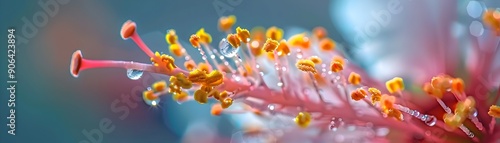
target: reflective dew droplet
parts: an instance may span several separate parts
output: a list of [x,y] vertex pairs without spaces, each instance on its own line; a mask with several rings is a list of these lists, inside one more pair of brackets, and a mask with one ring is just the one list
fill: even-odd
[[436,124],[437,120],[438,119],[434,116],[428,116],[426,121],[424,122],[429,126],[434,126]]
[[270,104],[269,103],[268,108],[270,111],[274,111],[275,109],[275,105],[274,104]]
[[137,80],[141,78],[143,74],[143,71],[141,70],[131,69],[127,69],[127,77],[132,80]]
[[278,87],[282,87],[283,85],[283,83],[282,82],[278,82],[277,85]]
[[233,48],[228,41],[224,38],[220,41],[219,45],[219,49],[222,55],[224,55],[226,57],[230,58],[236,56],[237,53],[240,48]]

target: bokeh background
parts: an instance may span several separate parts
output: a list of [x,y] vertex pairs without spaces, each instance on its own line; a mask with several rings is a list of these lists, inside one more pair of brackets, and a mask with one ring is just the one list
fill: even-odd
[[[196,140],[192,142],[229,142],[232,135],[240,131],[245,121],[229,116],[214,117],[209,114],[210,106],[193,103],[176,104],[169,97],[162,100],[160,108],[152,108],[140,101],[127,104],[120,101],[128,97],[140,97],[143,90],[154,81],[167,78],[145,73],[143,78],[134,81],[127,78],[125,69],[103,69],[83,71],[78,78],[72,77],[69,72],[70,57],[74,51],[81,50],[85,58],[94,59],[129,60],[140,62],[149,62],[149,58],[131,41],[122,40],[119,34],[121,26],[126,20],[134,20],[138,25],[138,32],[153,51],[169,52],[163,36],[168,29],[175,29],[181,41],[186,42],[189,36],[203,26],[217,40],[225,35],[217,30],[218,16],[236,15],[238,19],[236,25],[247,27],[261,26],[265,27],[276,26],[283,28],[286,36],[322,25],[327,29],[330,37],[343,47],[339,50],[344,52],[357,64],[365,68],[378,79],[385,80],[394,76],[414,77],[410,80],[423,80],[440,72],[440,68],[427,64],[418,64],[411,67],[418,70],[408,69],[407,64],[416,62],[431,63],[436,59],[425,58],[438,45],[452,36],[470,37],[471,33],[470,23],[479,19],[470,16],[466,9],[470,1],[399,0],[402,8],[401,13],[392,15],[389,25],[381,27],[377,35],[363,42],[356,41],[356,29],[375,19],[370,13],[387,9],[388,0],[362,0],[358,1],[340,0],[322,0],[314,1],[296,0],[292,1],[280,0],[241,0],[238,4],[230,5],[231,1],[237,4],[238,0],[158,0],[154,1],[86,0],[70,0],[65,4],[58,4],[58,10],[54,16],[49,16],[45,25],[37,28],[37,33],[25,43],[18,42],[16,56],[16,74],[18,82],[16,95],[16,136],[7,135],[8,126],[0,125],[0,142],[79,142],[87,139],[81,131],[98,129],[101,120],[110,119],[115,129],[111,132],[103,135],[103,142],[191,142],[184,138],[190,136],[205,140]],[[16,28],[16,34],[22,35],[23,17],[27,18],[29,22],[33,22],[33,15],[44,10],[40,4],[54,0],[18,0],[16,1],[0,1],[0,18],[1,36],[6,45],[7,28]],[[7,123],[6,117],[8,116],[6,82],[6,48],[0,52],[1,70],[0,123]],[[119,107],[126,107],[129,111],[126,116],[121,112],[114,112],[111,106],[115,101]],[[484,0],[479,8],[500,6],[500,2]],[[214,4],[229,6],[227,11],[218,14]],[[468,42],[452,45],[446,45],[442,47],[460,47]],[[228,139],[210,140],[215,135]],[[197,52],[188,48],[193,56]]]

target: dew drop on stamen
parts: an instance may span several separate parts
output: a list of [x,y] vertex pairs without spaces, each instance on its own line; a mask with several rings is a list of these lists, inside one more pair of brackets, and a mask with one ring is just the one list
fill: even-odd
[[278,82],[277,85],[278,87],[282,87],[283,85],[283,83],[282,82]]
[[137,80],[141,78],[143,74],[143,71],[141,70],[131,69],[127,69],[127,77],[132,80]]
[[274,112],[276,107],[275,106],[274,104],[269,104],[267,107],[271,114],[272,114],[276,113]]
[[238,51],[241,48],[233,48],[228,41],[224,38],[220,41],[219,45],[219,49],[222,55],[224,55],[226,57],[230,58],[236,56]]

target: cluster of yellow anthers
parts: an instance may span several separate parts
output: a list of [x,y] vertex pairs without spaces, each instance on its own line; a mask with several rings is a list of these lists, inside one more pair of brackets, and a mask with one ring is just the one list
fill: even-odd
[[[362,100],[368,96],[368,92],[371,96],[371,102],[374,106],[377,102],[380,102],[380,108],[384,114],[388,117],[393,117],[400,121],[403,120],[402,112],[400,110],[396,109],[394,105],[396,98],[393,96],[385,94],[382,95],[381,91],[376,88],[370,87],[367,92],[364,88],[358,88],[351,92],[351,99],[352,99],[356,101]],[[400,91],[404,89],[403,79],[396,77],[386,82],[386,86],[388,90],[392,93]],[[349,77],[348,82],[351,84],[355,85],[360,84],[361,80],[361,79],[360,75],[353,72],[352,72]]]
[[380,101],[380,107],[383,113],[387,115],[389,117],[393,117],[399,120],[403,120],[402,112],[394,108],[395,98],[396,97],[385,94],[383,96],[380,91],[381,90],[379,90],[375,88],[369,88],[367,93],[367,91],[362,88],[357,88],[357,89],[351,92],[351,98],[356,101],[362,100],[363,99],[368,96],[369,92],[371,94],[371,98],[372,104],[376,104],[375,103]]
[[229,97],[229,93],[226,91],[219,92],[215,87],[221,85],[223,82],[223,74],[216,70],[214,70],[207,74],[207,72],[202,70],[196,69],[190,72],[188,76],[188,80],[194,83],[201,85],[200,89],[196,90],[194,94],[194,99],[201,104],[204,104],[208,102],[208,97],[212,97],[221,102],[222,108],[228,108],[233,103],[233,99]]
[[143,96],[142,96],[144,101],[148,101],[145,103],[149,103],[154,106],[159,102],[155,101],[158,100],[159,97],[157,97],[163,93],[161,92],[164,92],[166,88],[166,82],[164,81],[157,81],[159,82],[155,82],[152,86],[153,90],[147,90],[143,92]]
[[451,91],[455,93],[462,93],[464,90],[464,82],[462,79],[458,78],[452,78],[451,76],[445,75],[438,75],[440,76],[433,77],[431,81],[424,84],[423,90],[428,93],[428,94],[440,99],[443,97],[444,93],[448,92],[446,91]]
[[500,11],[491,9],[489,9],[484,13],[483,18],[484,23],[488,25],[497,35],[500,35],[500,16],[497,15],[500,15]]
[[432,78],[430,82],[425,83],[423,89],[427,94],[434,97],[439,101],[443,96],[446,92],[451,91],[459,100],[453,113],[449,112],[444,115],[443,119],[446,124],[452,129],[454,129],[462,125],[466,118],[468,118],[470,114],[474,112],[475,108],[475,101],[473,97],[469,96],[464,99],[461,99],[463,95],[462,94],[464,91],[464,81],[459,78],[454,78],[448,75],[439,75]]
[[185,51],[184,48],[181,47],[181,44],[178,43],[178,36],[176,34],[175,30],[171,29],[172,30],[169,30],[165,37],[168,44],[169,44],[169,48],[170,52],[177,56],[181,56],[183,55]]
[[186,92],[181,89],[190,89],[192,86],[192,82],[186,78],[184,74],[180,73],[174,76],[171,76],[169,80],[170,82],[169,88],[169,92],[173,94],[172,97],[175,101],[182,101],[186,100],[188,96]]
[[460,101],[458,102],[454,111],[454,115],[453,113],[446,113],[443,118],[444,121],[446,125],[452,129],[454,129],[462,125],[462,124],[469,116],[473,111],[474,113],[475,102],[474,98],[473,98],[470,96],[465,99],[466,100]]
[[212,42],[212,38],[210,34],[205,32],[204,28],[200,28],[195,34],[191,35],[189,40],[191,44],[194,48],[200,48],[201,46],[201,44],[208,44]]
[[151,58],[151,62],[155,65],[154,66],[166,68],[168,72],[176,68],[176,65],[174,64],[175,60],[174,58],[168,55],[164,54],[160,54],[159,52],[155,52],[155,57],[156,57],[162,61],[157,61],[153,58]]
[[311,122],[312,118],[310,114],[311,113],[305,112],[299,112],[297,116],[294,118],[294,122],[301,127],[304,128],[308,127]]

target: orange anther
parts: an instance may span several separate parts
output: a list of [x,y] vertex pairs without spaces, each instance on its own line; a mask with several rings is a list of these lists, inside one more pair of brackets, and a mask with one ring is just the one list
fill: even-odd
[[358,74],[354,72],[351,72],[348,78],[348,81],[350,84],[357,85],[361,83],[361,76]]
[[326,51],[330,51],[334,50],[336,45],[334,41],[332,39],[328,38],[325,38],[321,40],[319,44],[320,49]]

